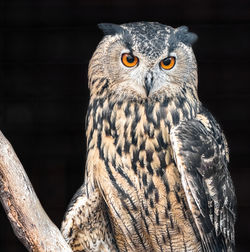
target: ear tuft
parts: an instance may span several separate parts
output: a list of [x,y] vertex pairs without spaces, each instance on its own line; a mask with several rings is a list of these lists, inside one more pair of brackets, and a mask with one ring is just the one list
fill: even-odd
[[123,28],[119,25],[110,23],[102,23],[98,24],[99,29],[101,29],[103,31],[104,35],[113,35],[118,34],[123,32]]
[[187,45],[191,45],[195,43],[197,41],[198,37],[196,34],[188,31],[188,27],[186,26],[181,26],[176,29],[175,35],[177,39],[178,40],[182,42]]

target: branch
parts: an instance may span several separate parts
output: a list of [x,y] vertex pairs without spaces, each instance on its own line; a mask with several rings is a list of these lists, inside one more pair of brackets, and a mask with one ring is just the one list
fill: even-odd
[[62,251],[68,252],[72,251],[62,236],[59,230],[49,218],[42,207],[36,195],[27,175],[22,166],[11,145],[0,131],[0,199],[14,231],[17,237],[19,238],[29,251]]

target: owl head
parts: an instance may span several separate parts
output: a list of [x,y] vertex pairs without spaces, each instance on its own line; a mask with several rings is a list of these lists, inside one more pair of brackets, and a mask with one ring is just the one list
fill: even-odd
[[89,64],[89,86],[91,93],[96,95],[100,94],[113,95],[118,99],[123,99],[127,98],[136,99],[159,99],[163,96],[173,97],[190,91],[194,97],[197,97],[197,66],[194,54],[191,46],[197,40],[197,35],[189,32],[185,25],[175,29],[169,26],[154,22],[139,22],[119,25],[106,23],[99,24],[99,28],[103,31],[105,36],[99,44]]

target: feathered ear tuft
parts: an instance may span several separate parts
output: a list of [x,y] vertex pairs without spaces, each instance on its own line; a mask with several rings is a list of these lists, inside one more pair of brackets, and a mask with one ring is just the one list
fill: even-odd
[[110,23],[102,23],[98,24],[99,29],[101,29],[103,31],[104,35],[113,35],[118,34],[123,32],[123,28],[119,25]]
[[191,45],[195,43],[197,41],[198,37],[196,34],[188,31],[188,27],[186,26],[181,26],[176,29],[175,35],[177,39],[178,40],[182,42],[187,45]]

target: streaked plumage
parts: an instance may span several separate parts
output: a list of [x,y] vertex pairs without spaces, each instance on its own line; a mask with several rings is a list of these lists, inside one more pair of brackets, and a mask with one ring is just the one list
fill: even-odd
[[[213,117],[201,104],[197,95],[197,66],[191,45],[197,38],[184,27],[175,29],[158,23],[140,22],[121,25],[104,24],[100,25],[106,35],[97,48],[90,62],[89,69],[89,86],[91,96],[86,120],[87,140],[87,157],[85,182],[76,194],[69,207],[62,225],[62,233],[74,251],[170,251],[174,252],[195,251],[234,251],[235,195],[231,179],[227,168],[228,162],[228,150],[225,138],[219,126]],[[120,60],[125,52],[138,58],[138,64],[133,67],[125,67]],[[169,70],[162,69],[159,63],[170,56],[176,59],[175,65]]]

